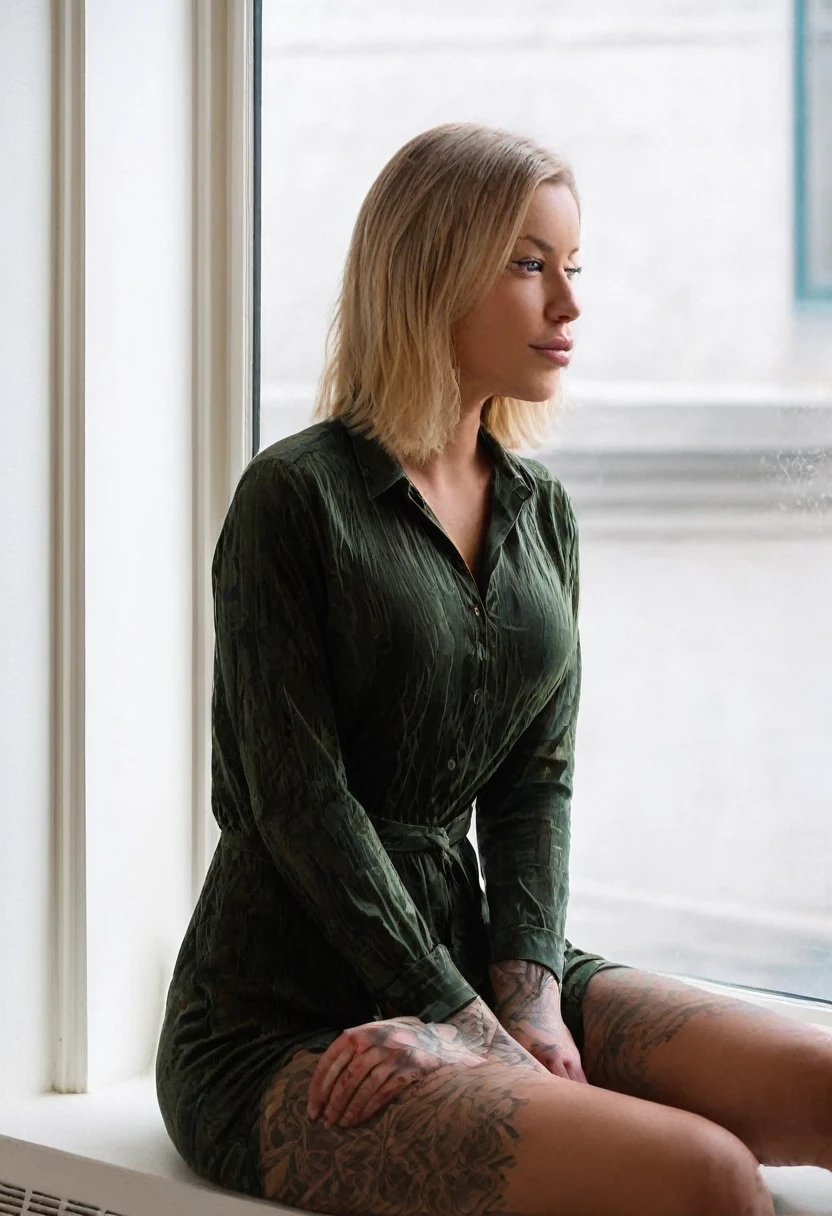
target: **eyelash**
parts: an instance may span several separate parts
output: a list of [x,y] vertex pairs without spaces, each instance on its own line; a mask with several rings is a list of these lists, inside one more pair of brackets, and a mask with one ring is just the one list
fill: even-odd
[[[539,259],[526,258],[528,259],[521,259],[514,262],[515,265],[522,266],[526,265],[530,262],[536,263],[543,268],[544,263]],[[572,276],[581,273],[583,267],[568,267],[566,270],[567,275]]]

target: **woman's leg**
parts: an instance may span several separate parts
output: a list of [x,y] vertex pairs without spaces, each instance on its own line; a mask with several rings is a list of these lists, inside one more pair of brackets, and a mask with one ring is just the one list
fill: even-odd
[[478,1068],[444,1067],[406,1089],[388,1106],[355,1128],[331,1127],[306,1118],[307,1091],[320,1055],[301,1048],[276,1075],[263,1101],[261,1125],[261,1170],[264,1196],[305,1210],[340,1216],[657,1216],[773,1216],[771,1200],[752,1154],[729,1132],[700,1116],[560,1078],[491,1062]]
[[694,1112],[732,1131],[754,1154],[765,1165],[814,1165],[832,1169],[832,1033],[735,998],[711,994],[690,984],[634,968],[598,970],[586,984],[582,1004],[582,1062],[586,1078],[595,1086]]

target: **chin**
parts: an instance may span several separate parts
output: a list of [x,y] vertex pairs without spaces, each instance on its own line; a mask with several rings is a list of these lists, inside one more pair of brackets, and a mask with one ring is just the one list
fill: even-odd
[[519,388],[510,394],[514,399],[543,404],[548,401],[558,392],[559,377],[555,377],[545,384],[537,383]]
[[518,377],[511,395],[516,399],[531,402],[544,403],[551,399],[558,391],[561,369],[556,367],[549,371],[540,373],[532,377]]
[[494,390],[491,395],[500,396],[517,400],[543,404],[556,395],[560,381],[560,367],[547,374],[539,375],[531,379],[518,376],[517,380],[512,382],[511,378],[507,376],[502,387]]

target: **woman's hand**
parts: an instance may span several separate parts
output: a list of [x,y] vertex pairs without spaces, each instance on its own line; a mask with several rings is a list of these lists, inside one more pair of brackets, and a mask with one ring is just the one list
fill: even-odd
[[478,998],[452,1015],[448,1020],[457,1026],[471,1048],[484,1056],[488,1062],[497,1062],[521,1067],[544,1074],[548,1070],[518,1041],[510,1035],[501,1024],[496,1015],[482,999]]
[[501,1025],[508,1034],[551,1073],[566,1079],[588,1084],[576,1044],[561,1015],[559,989],[554,975],[540,964],[523,960],[508,960],[491,966],[489,970],[496,996],[495,1013]]
[[310,1082],[307,1109],[311,1120],[323,1114],[326,1125],[352,1126],[369,1118],[395,1098],[407,1086],[423,1078],[441,1066],[452,1063],[462,1067],[477,1067],[486,1062],[484,1056],[472,1049],[458,1028],[450,1023],[425,1023],[418,1017],[405,1016],[370,1022],[346,1029],[323,1053]]
[[328,1125],[352,1126],[367,1120],[399,1095],[405,1087],[422,1079],[440,1067],[451,1064],[472,1068],[494,1061],[518,1065],[543,1073],[547,1070],[503,1029],[487,1004],[479,996],[443,1022],[426,1023],[417,1017],[406,1016],[371,1022],[347,1029],[323,1052],[310,1081],[307,1110],[310,1118],[315,1119],[322,1113]]

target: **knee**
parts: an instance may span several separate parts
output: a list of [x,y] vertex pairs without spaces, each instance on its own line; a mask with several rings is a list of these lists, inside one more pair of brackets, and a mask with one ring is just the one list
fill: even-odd
[[725,1129],[715,1126],[712,1144],[708,1145],[700,1166],[701,1193],[696,1196],[697,1214],[712,1216],[775,1216],[772,1198],[761,1172],[759,1161],[740,1139]]
[[832,1037],[823,1032],[827,1041],[820,1045],[810,1059],[807,1071],[809,1078],[807,1088],[810,1093],[810,1118],[812,1131],[827,1143],[832,1145]]

